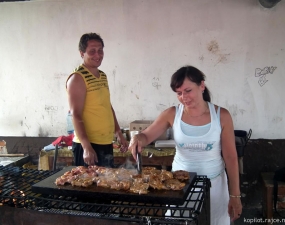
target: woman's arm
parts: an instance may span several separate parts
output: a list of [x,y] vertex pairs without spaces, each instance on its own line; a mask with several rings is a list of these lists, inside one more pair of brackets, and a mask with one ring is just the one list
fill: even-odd
[[161,113],[153,123],[147,128],[139,134],[135,135],[131,140],[129,145],[129,149],[132,153],[132,154],[135,160],[136,158],[136,146],[138,147],[138,151],[141,152],[143,147],[147,145],[155,140],[163,134],[168,128],[172,126],[174,120],[175,112],[175,107],[170,107]]
[[233,122],[230,114],[227,109],[221,108],[221,115],[220,113],[222,131],[221,136],[221,145],[223,158],[225,162],[229,183],[229,189],[230,199],[228,209],[229,214],[232,220],[238,219],[242,210],[242,206],[240,198],[241,194],[240,190],[239,177],[238,160],[236,148],[235,144],[235,140]]

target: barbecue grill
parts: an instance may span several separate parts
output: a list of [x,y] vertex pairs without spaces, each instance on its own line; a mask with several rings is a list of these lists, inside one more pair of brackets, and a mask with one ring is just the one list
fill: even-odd
[[6,167],[0,166],[0,224],[21,224],[25,225],[52,224],[70,225],[79,223],[88,225],[97,222],[96,224],[136,224],[206,224],[210,224],[210,180],[205,176],[197,176],[187,197],[183,205],[169,205],[153,203],[129,202],[115,200],[107,202],[102,202],[92,199],[80,198],[80,196],[63,196],[52,194],[40,194],[32,192],[31,186],[51,176],[60,170],[50,171],[46,171],[29,169],[25,169],[17,167]]

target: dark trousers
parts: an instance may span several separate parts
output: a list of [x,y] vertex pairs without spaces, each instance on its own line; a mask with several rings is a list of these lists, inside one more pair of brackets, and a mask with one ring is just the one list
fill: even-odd
[[[91,143],[91,145],[96,153],[98,158],[98,163],[96,163],[96,165],[105,167],[109,167],[113,168],[114,166],[113,149],[113,145],[111,144],[102,145],[98,144]],[[88,165],[84,163],[83,156],[83,149],[81,144],[73,142],[72,144],[72,148],[74,159],[75,166],[88,166]]]

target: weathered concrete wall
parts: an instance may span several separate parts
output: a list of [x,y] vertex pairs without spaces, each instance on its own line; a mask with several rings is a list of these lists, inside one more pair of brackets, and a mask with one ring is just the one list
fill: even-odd
[[42,0],[38,1],[12,2],[2,2],[0,8],[0,57],[1,61],[0,74],[0,136],[26,136],[53,137],[66,133],[66,118],[68,107],[65,85],[67,76],[82,62],[77,46],[80,36],[87,32],[98,32],[105,41],[105,56],[100,69],[107,73],[111,95],[111,100],[121,126],[126,128],[131,121],[143,119],[152,120],[167,108],[178,103],[176,95],[169,87],[170,77],[178,68],[187,64],[198,66],[206,75],[206,82],[213,95],[213,102],[226,108],[231,112],[236,129],[254,129],[253,138],[265,138],[284,139],[285,130],[284,107],[279,107],[285,104],[284,94],[285,72],[284,58],[285,20],[285,1],[281,1],[276,7],[267,10],[259,4],[257,0],[155,0],[134,1],[130,0]]

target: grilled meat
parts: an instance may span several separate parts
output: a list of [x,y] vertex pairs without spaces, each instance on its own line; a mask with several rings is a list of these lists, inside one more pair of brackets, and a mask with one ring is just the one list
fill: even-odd
[[116,169],[97,166],[96,165],[87,167],[79,166],[74,168],[70,171],[65,172],[62,176],[56,179],[55,184],[59,186],[62,185],[70,184],[73,186],[88,187],[94,184],[100,187],[108,188],[118,190],[122,190],[140,194],[147,194],[149,189],[164,190],[181,190],[185,185],[184,181],[190,179],[189,172],[180,170],[178,171],[172,172],[164,170],[159,170],[154,167],[142,167],[142,174],[137,174],[137,170],[130,170],[123,168]]

